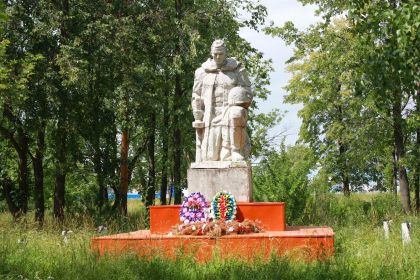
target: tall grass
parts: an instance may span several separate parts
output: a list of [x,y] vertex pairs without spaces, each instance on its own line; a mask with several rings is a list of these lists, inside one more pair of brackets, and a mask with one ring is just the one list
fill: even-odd
[[295,220],[289,222],[294,225],[304,224],[307,225],[321,225],[340,226],[364,224],[374,224],[372,225],[382,224],[382,220],[389,220],[404,216],[399,199],[393,195],[388,193],[356,193],[348,198],[340,194],[325,193],[314,197],[313,195],[308,201],[303,213]]
[[[310,223],[322,221],[333,226],[335,233],[335,245],[336,251],[334,257],[324,262],[315,261],[310,263],[282,258],[274,257],[268,261],[257,261],[252,264],[237,260],[220,261],[216,259],[204,264],[197,264],[192,258],[184,257],[174,261],[157,258],[151,259],[139,258],[129,253],[119,257],[106,256],[99,258],[90,249],[90,238],[96,235],[96,221],[92,218],[69,220],[65,226],[74,233],[65,241],[61,233],[62,228],[48,221],[43,229],[37,229],[35,224],[26,221],[14,222],[5,214],[0,214],[0,279],[239,279],[243,280],[248,279],[420,279],[420,233],[420,219],[415,217],[404,217],[390,208],[386,201],[387,197],[376,196],[367,198],[355,196],[349,199],[333,196],[328,198],[317,206],[325,205],[324,211],[326,218],[307,209],[303,219]],[[408,218],[412,224],[412,243],[403,247],[400,230],[400,222]],[[380,221],[383,217],[392,218],[393,222],[389,241],[384,239]],[[142,219],[144,208],[138,206],[127,219]],[[123,222],[118,229],[119,222],[109,222],[110,231],[123,231],[128,227]],[[137,221],[137,228],[146,224],[142,221]],[[309,220],[309,212],[315,220]]]

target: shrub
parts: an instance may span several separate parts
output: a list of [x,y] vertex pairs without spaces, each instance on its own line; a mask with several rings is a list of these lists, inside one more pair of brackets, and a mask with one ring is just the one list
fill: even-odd
[[306,206],[311,190],[309,176],[315,167],[316,160],[312,152],[309,148],[299,145],[287,149],[282,145],[279,152],[272,152],[253,169],[254,197],[255,201],[281,201],[287,203],[286,218],[289,223],[299,220]]

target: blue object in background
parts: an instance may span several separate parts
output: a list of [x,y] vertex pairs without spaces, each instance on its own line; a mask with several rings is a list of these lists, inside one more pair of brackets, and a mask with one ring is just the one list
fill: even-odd
[[141,199],[141,195],[140,194],[128,193],[127,195],[127,199]]
[[[129,193],[127,195],[127,199],[142,199],[142,195],[141,194]],[[108,193],[108,199],[113,200],[115,199],[115,194],[113,193]],[[160,193],[155,193],[155,198],[160,198]]]

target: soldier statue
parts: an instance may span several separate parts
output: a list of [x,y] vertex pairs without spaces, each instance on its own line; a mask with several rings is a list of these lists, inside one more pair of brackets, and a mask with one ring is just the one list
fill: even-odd
[[196,70],[192,95],[192,107],[195,121],[193,122],[193,126],[196,130],[196,162],[215,161],[243,161],[250,155],[250,140],[246,131],[246,125],[248,117],[248,109],[252,101],[251,84],[244,68],[235,58],[227,58],[227,50],[223,40],[215,40],[211,47],[211,57]]

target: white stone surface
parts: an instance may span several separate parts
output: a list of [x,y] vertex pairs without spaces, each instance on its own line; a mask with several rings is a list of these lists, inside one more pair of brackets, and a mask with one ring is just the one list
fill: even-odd
[[[232,192],[237,202],[252,202],[252,176],[251,167],[248,163],[246,166],[242,166],[230,167],[200,168],[195,167],[188,170],[188,193],[199,192],[203,194],[207,201],[211,201],[216,193],[223,190]],[[204,163],[211,167],[211,163],[208,162]]]
[[250,165],[245,161],[235,161],[237,162],[231,161],[206,161],[204,162],[195,162],[191,164],[191,168],[196,169],[205,169],[210,168],[214,169],[223,168],[230,168],[243,167],[247,167]]
[[410,231],[411,223],[407,222],[405,222],[401,224],[401,230],[403,243],[404,245],[408,245],[411,241],[410,235]]
[[245,69],[240,62],[233,58],[227,58],[227,52],[225,44],[222,40],[217,40],[212,44],[211,51],[212,57],[202,64],[202,66],[196,70],[195,75],[191,101],[194,117],[194,121],[192,125],[196,131],[196,162],[209,161],[242,161],[247,159],[250,153],[250,140],[246,130],[246,126],[248,118],[248,109],[252,101],[251,83]]

